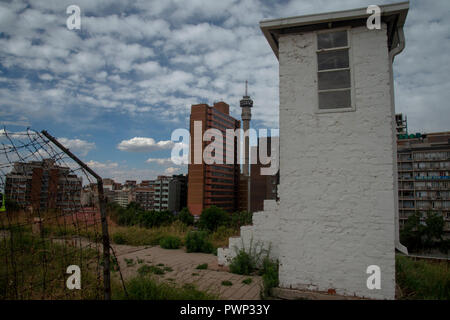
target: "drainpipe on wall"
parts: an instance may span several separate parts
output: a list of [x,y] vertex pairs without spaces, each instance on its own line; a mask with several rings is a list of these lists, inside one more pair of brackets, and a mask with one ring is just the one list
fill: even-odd
[[[408,255],[408,250],[405,246],[400,243],[399,228],[399,211],[398,188],[398,180],[397,155],[397,140],[395,118],[392,119],[393,144],[394,148],[393,149],[394,154],[393,157],[394,161],[393,165],[394,179],[394,190],[395,212],[395,248],[399,251],[407,255]],[[400,54],[404,50],[405,46],[405,39],[403,27],[397,28],[397,32],[399,40],[398,46],[394,48],[389,52],[390,64],[391,91],[391,102],[392,114],[396,115],[395,114],[395,105],[394,86],[393,67],[393,63],[396,55]]]

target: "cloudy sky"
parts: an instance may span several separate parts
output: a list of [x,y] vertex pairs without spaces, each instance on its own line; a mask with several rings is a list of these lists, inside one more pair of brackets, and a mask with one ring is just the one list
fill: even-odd
[[[252,127],[278,128],[278,63],[259,28],[259,20],[364,7],[373,4],[386,4],[394,1],[352,0],[294,0],[290,1],[224,0],[164,0],[158,1],[144,0],[40,0],[26,1],[18,0],[0,2],[0,125],[12,131],[20,131],[27,127],[50,132],[102,175],[116,180],[153,178],[159,174],[183,173],[188,170],[168,161],[173,144],[170,140],[172,131],[177,128],[188,128],[189,106],[199,103],[212,103],[222,100],[230,104],[232,116],[240,118],[239,99],[243,96],[245,79],[249,81],[249,92],[254,100]],[[410,132],[450,131],[450,60],[450,2],[446,0],[413,0],[406,24],[406,49],[395,61],[396,110],[407,114]],[[81,8],[81,30],[68,30],[66,8],[74,4]]]

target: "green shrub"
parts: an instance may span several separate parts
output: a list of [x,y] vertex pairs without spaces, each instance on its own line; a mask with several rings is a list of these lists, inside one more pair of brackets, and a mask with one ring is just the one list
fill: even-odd
[[204,231],[190,231],[187,235],[185,240],[186,250],[188,252],[197,252],[212,253],[214,249],[212,244],[208,239],[208,233]]
[[124,260],[129,268],[129,266],[133,266],[135,264],[133,259],[124,258]]
[[[213,295],[200,291],[193,285],[186,285],[180,288],[164,282],[158,282],[148,277],[139,276],[128,281],[127,280],[126,286],[128,295],[128,299],[133,300],[209,300],[218,298]],[[117,292],[113,295],[113,299],[126,299],[127,297],[123,291],[114,291]]]
[[228,213],[221,208],[214,206],[209,207],[203,210],[200,216],[199,223],[200,228],[213,232],[216,231],[219,226],[229,226],[230,217]]
[[242,283],[248,285],[252,283],[252,278],[247,278],[243,280]]
[[231,272],[236,274],[245,275],[249,275],[255,271],[257,266],[256,267],[255,262],[251,255],[243,250],[240,250],[238,253],[232,260],[229,267]]
[[180,212],[176,217],[176,219],[189,226],[194,224],[194,218],[187,208],[183,208]]
[[279,284],[278,262],[273,261],[266,257],[263,261],[263,266],[262,271],[263,275],[262,278],[264,287],[263,292],[263,298],[270,296],[271,292],[271,289],[278,286]]
[[181,239],[175,236],[165,236],[165,237],[161,239],[159,243],[162,248],[167,249],[178,249],[181,245]]
[[232,282],[227,280],[224,281],[223,280],[221,284],[224,286],[232,286]]
[[424,261],[415,261],[408,257],[404,256],[396,256],[396,281],[400,289],[400,295],[397,299],[410,299],[433,300],[450,300],[450,274],[447,261],[440,263]]
[[115,244],[119,244],[119,245],[127,243],[126,242],[126,240],[123,234],[121,233],[115,233],[112,235],[112,239]]
[[250,225],[252,224],[252,213],[250,212],[243,211],[241,212],[235,212],[231,214],[230,221],[230,227],[231,227],[235,229],[239,229],[241,226]]
[[196,267],[196,269],[202,270],[203,269],[207,269],[208,268],[208,264],[206,263],[202,264],[201,264]]

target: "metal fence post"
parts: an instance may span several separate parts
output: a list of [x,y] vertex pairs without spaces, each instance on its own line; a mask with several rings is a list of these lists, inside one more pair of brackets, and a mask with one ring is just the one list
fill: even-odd
[[85,170],[91,174],[92,176],[96,178],[97,182],[99,201],[100,212],[101,216],[102,232],[103,256],[104,300],[111,300],[110,269],[110,245],[108,229],[106,207],[106,200],[104,196],[103,183],[103,179],[77,157],[68,149],[66,148],[45,130],[40,132],[65,153],[73,160]]

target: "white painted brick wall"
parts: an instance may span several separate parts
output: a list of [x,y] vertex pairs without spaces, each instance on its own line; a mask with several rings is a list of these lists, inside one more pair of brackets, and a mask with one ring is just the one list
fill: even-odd
[[[265,201],[265,211],[254,214],[252,227],[242,230],[240,238],[230,239],[230,248],[218,250],[219,264],[225,264],[235,255],[236,249],[247,246],[250,240],[264,242],[266,246],[271,246],[271,256],[280,260],[280,287],[326,291],[333,288],[338,294],[385,299],[393,299],[395,295],[395,251],[394,160],[394,131],[390,92],[390,73],[385,24],[381,30],[369,30],[364,27],[350,29],[354,75],[356,111],[350,112],[317,114],[317,79],[315,41],[315,33],[282,36],[279,41],[280,83],[280,203]],[[369,290],[366,286],[367,277],[366,270],[369,265],[378,265],[381,269],[381,290]]]
[[[364,27],[350,29],[355,91],[356,112],[317,114],[317,77],[315,44],[316,38],[314,33],[308,33],[281,37],[279,46],[280,78],[280,221],[281,225],[280,242],[280,286],[288,288],[306,288],[324,291],[334,289],[340,294],[392,299],[395,293],[394,242],[394,215],[393,134],[390,92],[390,73],[386,29],[370,31]],[[368,290],[366,286],[366,268],[374,264],[380,266],[382,274],[381,281],[381,290]]]

